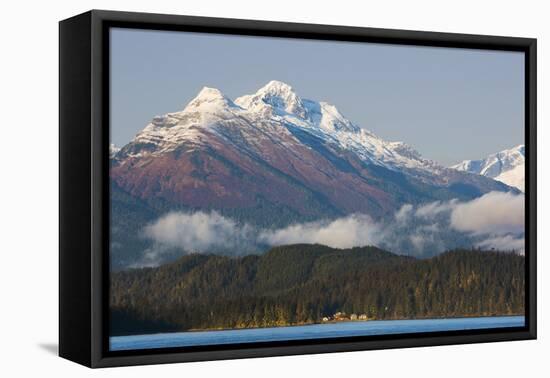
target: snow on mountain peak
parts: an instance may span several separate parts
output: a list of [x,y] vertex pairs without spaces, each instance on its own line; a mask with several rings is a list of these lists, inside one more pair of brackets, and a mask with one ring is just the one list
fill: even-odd
[[301,101],[300,97],[296,93],[290,85],[280,81],[272,80],[264,86],[257,91],[255,95],[259,97],[265,102],[278,107],[285,107]]
[[472,160],[465,160],[450,167],[457,170],[464,171],[489,177],[524,191],[525,161],[525,145],[521,144],[509,149],[504,150],[490,155],[486,159]]
[[272,80],[253,94],[239,97],[235,100],[235,104],[251,112],[255,112],[261,114],[271,113],[283,117],[297,117],[300,122],[315,126],[327,132],[359,132],[360,128],[352,123],[345,117],[341,114],[335,106],[325,102],[319,102],[299,97],[291,86],[281,81]]
[[305,108],[301,98],[297,95],[291,86],[283,82],[272,80],[260,89],[254,94],[240,97],[235,100],[236,104],[244,108],[251,110],[262,110],[266,105],[277,111],[281,111],[295,115],[301,118],[307,118],[307,111]]
[[204,86],[200,91],[194,99],[190,101],[186,107],[185,106],[185,111],[196,111],[199,107],[202,110],[206,110],[213,107],[215,108],[221,106],[234,106],[234,103],[218,89]]
[[265,93],[270,92],[268,93],[284,94],[293,93],[294,91],[291,85],[288,84],[277,80],[272,80],[269,82],[263,87],[258,90],[258,93]]

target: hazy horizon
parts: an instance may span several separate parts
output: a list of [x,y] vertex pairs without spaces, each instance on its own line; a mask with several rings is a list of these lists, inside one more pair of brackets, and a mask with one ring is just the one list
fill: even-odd
[[273,38],[233,36],[182,32],[146,31],[114,28],[111,32],[111,142],[119,146],[125,145],[157,115],[181,110],[205,86],[218,88],[231,99],[255,92],[271,80],[279,80],[290,84],[301,98],[332,103],[351,121],[389,141],[404,141],[419,151],[423,156],[448,165],[467,159],[477,159],[524,142],[524,62],[522,53],[493,51]]

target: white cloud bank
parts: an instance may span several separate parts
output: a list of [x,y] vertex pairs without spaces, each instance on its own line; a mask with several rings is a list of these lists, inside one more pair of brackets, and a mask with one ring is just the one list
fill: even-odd
[[468,233],[483,239],[476,242],[475,246],[486,249],[511,250],[524,254],[525,250],[524,234],[525,230],[525,200],[523,194],[516,195],[511,193],[491,192],[469,202],[456,204],[451,214],[451,226],[457,230]]
[[[317,243],[336,248],[349,248],[357,246],[375,245],[395,252],[420,256],[458,247],[469,247],[473,245],[486,249],[491,248],[524,252],[524,196],[508,193],[492,192],[470,201],[437,201],[419,206],[405,204],[394,215],[393,219],[383,222],[375,222],[365,214],[354,214],[337,219],[293,224],[279,229],[258,229],[248,224],[240,224],[213,211],[209,213],[200,211],[193,213],[171,212],[144,228],[144,236],[154,242],[155,247],[147,252],[147,258],[152,261],[157,259],[166,249],[177,248],[188,253],[197,252],[224,253],[240,255],[258,251],[268,246],[302,243]],[[455,240],[467,240],[469,244],[457,245]]]
[[524,227],[525,201],[523,195],[515,195],[511,193],[495,192],[491,192],[473,200],[465,203],[459,203],[454,206],[451,217],[451,226],[460,231],[471,232],[477,234],[494,234],[513,233],[524,232]]
[[206,213],[201,211],[190,214],[178,212],[172,212],[160,218],[154,223],[144,228],[145,236],[160,244],[171,247],[182,248],[190,252],[203,252],[210,249],[225,248],[238,248],[248,244],[253,237],[253,229],[248,225],[239,225],[231,219],[224,217],[217,212]]
[[294,224],[282,229],[272,230],[265,230],[259,233],[259,240],[264,243],[270,245],[280,245],[302,243],[321,244],[336,248],[349,248],[374,244],[380,226],[372,221],[370,217],[360,214],[356,214],[330,221],[321,221],[298,224]]

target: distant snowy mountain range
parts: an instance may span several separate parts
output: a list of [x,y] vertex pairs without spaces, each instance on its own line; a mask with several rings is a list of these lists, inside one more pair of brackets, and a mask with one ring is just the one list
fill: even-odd
[[518,145],[518,146],[490,155],[487,158],[479,160],[466,160],[451,167],[451,168],[489,177],[524,191],[525,185],[525,145]]

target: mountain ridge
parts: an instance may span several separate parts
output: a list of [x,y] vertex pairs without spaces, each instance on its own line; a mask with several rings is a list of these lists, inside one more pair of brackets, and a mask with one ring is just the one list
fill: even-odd
[[[301,144],[309,149],[313,148],[311,144],[322,145],[336,151],[329,151],[333,154],[351,153],[361,163],[375,165],[395,171],[403,172],[427,184],[440,186],[451,185],[453,181],[475,181],[479,179],[463,175],[456,178],[456,171],[424,158],[412,147],[402,142],[388,142],[351,122],[340,113],[336,107],[325,102],[318,102],[300,98],[289,85],[278,81],[271,81],[252,95],[242,96],[233,101],[217,89],[205,87],[198,94],[182,111],[155,117],[133,140],[114,155],[114,160],[120,162],[125,159],[159,156],[176,150],[187,143],[189,152],[196,148],[207,148],[216,144],[215,148],[223,148],[219,144],[224,143],[233,148],[254,155],[261,155],[265,143],[277,143],[287,152],[297,154],[301,153],[296,146]],[[270,157],[265,155],[261,159],[268,161]]]
[[[233,102],[218,89],[205,87],[180,111],[156,117],[130,143],[143,143],[158,144],[160,154],[176,147],[182,142],[181,136],[190,140],[192,136],[198,136],[199,131],[215,133],[217,128],[211,125],[232,115],[239,118],[256,115],[255,119],[247,119],[260,125],[257,118],[273,118],[280,127],[279,132],[284,132],[285,126],[293,126],[307,131],[313,135],[347,150],[351,150],[367,161],[390,168],[404,167],[430,170],[446,168],[433,161],[424,158],[410,146],[402,142],[386,142],[371,132],[356,125],[339,112],[336,106],[323,101],[319,102],[300,98],[288,84],[273,80],[253,94],[239,97]],[[408,154],[400,154],[404,149],[409,150]],[[199,144],[201,140],[197,137],[194,142]],[[126,154],[123,147],[122,155]]]

